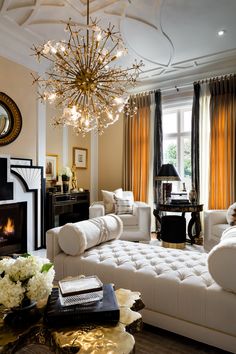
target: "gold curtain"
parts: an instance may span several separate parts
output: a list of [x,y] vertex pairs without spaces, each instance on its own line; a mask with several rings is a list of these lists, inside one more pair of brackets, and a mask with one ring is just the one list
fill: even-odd
[[236,75],[223,78],[211,80],[209,84],[211,93],[210,114],[211,126],[210,141],[211,145],[210,150],[210,177],[209,200],[209,209],[227,209],[229,205],[236,201],[236,176],[235,172],[236,148],[235,142],[236,138]]
[[135,200],[147,202],[148,197],[149,167],[150,136],[150,109],[151,99],[150,94],[139,94],[130,98],[131,105],[137,107],[137,113],[133,116],[126,116],[124,123],[124,144],[125,142],[124,151],[124,189],[133,191]]

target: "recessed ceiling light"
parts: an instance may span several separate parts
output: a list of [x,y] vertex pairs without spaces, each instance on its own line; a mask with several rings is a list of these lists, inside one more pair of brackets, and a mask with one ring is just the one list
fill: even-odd
[[218,31],[218,36],[223,36],[224,35],[226,31],[223,29]]

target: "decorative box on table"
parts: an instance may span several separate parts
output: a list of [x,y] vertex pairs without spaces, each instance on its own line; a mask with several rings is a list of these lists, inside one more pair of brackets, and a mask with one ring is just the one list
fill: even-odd
[[[61,326],[67,326],[85,323],[103,323],[116,324],[119,320],[120,312],[112,284],[101,285],[99,288],[92,288],[95,290],[90,292],[87,288],[84,293],[83,289],[75,291],[74,285],[68,286],[63,283],[58,288],[54,288],[49,298],[46,306],[44,319],[47,324],[52,327]],[[71,300],[68,296],[62,296],[67,295],[70,293]],[[95,282],[90,284],[95,285]]]

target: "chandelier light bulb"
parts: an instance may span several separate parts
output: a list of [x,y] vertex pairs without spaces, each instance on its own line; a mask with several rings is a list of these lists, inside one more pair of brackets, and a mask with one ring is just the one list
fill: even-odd
[[55,100],[57,95],[54,93],[48,95],[48,100],[50,101],[54,101]]
[[122,56],[123,54],[123,53],[120,49],[116,54],[117,59],[118,58]]
[[102,37],[101,32],[100,34],[99,32],[96,38],[98,42],[99,41],[103,38]]
[[108,113],[108,117],[111,121],[113,119],[113,115],[109,112]]
[[115,97],[114,101],[115,101],[116,104],[123,104],[124,103],[124,99],[121,97]]
[[51,47],[51,51],[54,55],[55,54],[57,53],[57,49],[55,47]]

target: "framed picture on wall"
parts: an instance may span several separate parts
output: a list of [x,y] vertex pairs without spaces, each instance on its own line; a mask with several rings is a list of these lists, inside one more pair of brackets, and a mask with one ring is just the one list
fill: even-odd
[[55,181],[57,180],[58,168],[58,155],[57,155],[50,154],[46,156],[46,164],[45,168],[46,174],[46,180],[51,181]]
[[86,169],[87,167],[87,163],[88,153],[87,149],[83,148],[73,147],[73,163],[76,167],[77,168],[82,169]]

